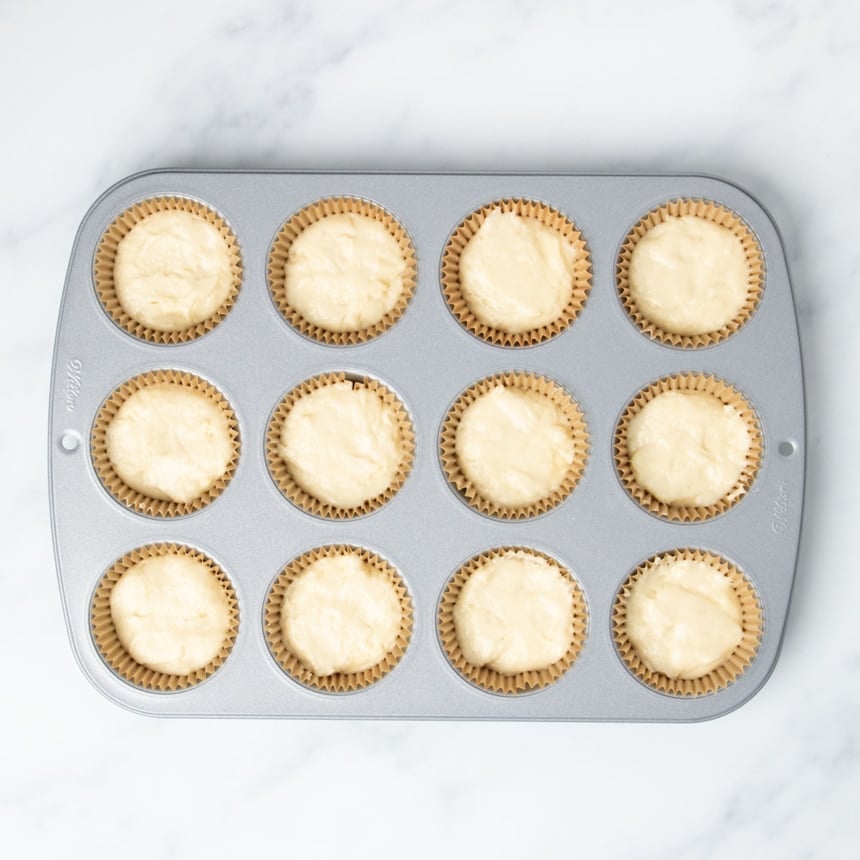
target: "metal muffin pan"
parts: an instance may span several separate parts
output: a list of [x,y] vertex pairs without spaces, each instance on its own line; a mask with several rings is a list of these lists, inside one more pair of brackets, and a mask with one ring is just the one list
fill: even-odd
[[[743,704],[765,683],[778,656],[791,593],[801,524],[805,453],[802,363],[786,258],[774,223],[758,201],[732,183],[702,176],[184,171],[145,172],[123,180],[99,198],[84,218],[72,250],[57,329],[51,385],[49,455],[53,533],[59,585],[72,648],[84,673],[106,697],[134,711],[156,715],[658,721],[695,721],[719,716]],[[449,312],[440,287],[440,258],[449,235],[462,218],[485,203],[512,196],[544,201],[569,216],[583,233],[592,259],[592,288],[583,311],[569,329],[542,345],[516,349],[488,345],[468,333]],[[763,465],[747,497],[723,515],[701,524],[669,523],[643,510],[624,492],[614,469],[612,445],[616,422],[629,399],[654,379],[684,371],[701,371],[724,378],[748,397],[759,415],[764,438]],[[338,543],[362,545],[389,559],[402,574],[414,599],[415,619],[411,644],[399,665],[376,685],[352,694],[328,694],[306,689],[276,665],[263,638],[263,606],[270,583],[288,560],[316,546]],[[583,478],[569,499],[542,517],[516,522],[494,521],[470,509],[450,488],[439,465],[438,436],[445,414],[459,392],[485,376],[507,370],[534,371],[557,381],[572,393],[585,413],[592,446]],[[711,550],[737,564],[757,587],[764,613],[764,632],[757,656],[737,681],[718,693],[696,698],[671,697],[643,685],[623,664],[612,641],[611,614],[616,591],[631,571],[652,554],[681,546]],[[506,545],[530,546],[554,556],[574,573],[584,590],[589,613],[585,646],[571,670],[548,689],[514,696],[494,695],[472,686],[450,666],[437,639],[436,612],[441,590],[458,566],[483,550]],[[291,214],[317,199],[337,195],[364,197],[391,211],[409,232],[418,254],[418,283],[410,306],[394,328],[366,344],[345,347],[317,344],[292,329],[274,307],[266,282],[266,262],[273,237]],[[221,497],[200,512],[175,519],[153,519],[129,511],[111,497],[97,479],[89,454],[89,433],[99,405],[116,386],[144,370],[187,370],[210,380],[226,395],[239,419],[242,449],[236,475]],[[657,344],[637,330],[618,301],[614,269],[621,244],[633,224],[650,209],[677,197],[707,198],[736,211],[756,234],[764,253],[766,272],[762,302],[750,321],[726,342],[703,349],[685,350]],[[300,511],[281,495],[267,471],[264,449],[267,420],[283,394],[306,378],[330,370],[377,377],[401,396],[414,421],[417,441],[413,473],[393,500],[370,516],[348,521],[326,521]],[[116,559],[137,546],[169,541],[187,544],[211,555],[228,573],[238,594],[241,624],[234,650],[214,677],[182,692],[147,692],[120,679],[100,658],[89,628],[90,601],[99,578]],[[106,315],[93,288],[93,258],[99,238],[114,217],[136,201],[166,194],[200,199],[223,215],[239,239],[245,275],[236,304],[223,322],[200,339],[176,346],[147,344],[125,333]]]

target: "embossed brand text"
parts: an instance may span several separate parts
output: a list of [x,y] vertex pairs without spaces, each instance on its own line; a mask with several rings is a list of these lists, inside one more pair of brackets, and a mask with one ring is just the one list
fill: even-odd
[[790,501],[788,487],[786,483],[781,482],[779,486],[778,493],[773,506],[771,525],[771,530],[777,534],[783,534],[788,528],[789,503]]
[[65,403],[67,411],[71,412],[74,411],[81,388],[83,363],[78,359],[73,359],[66,365],[65,386]]

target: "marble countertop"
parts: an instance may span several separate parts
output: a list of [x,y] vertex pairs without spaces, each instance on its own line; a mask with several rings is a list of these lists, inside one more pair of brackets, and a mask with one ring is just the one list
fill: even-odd
[[[98,1],[83,5],[13,0],[0,6],[0,68],[4,77],[0,265],[7,305],[0,322],[5,413],[0,444],[6,474],[0,499],[4,552],[0,628],[3,680],[0,719],[0,832],[13,857],[123,857],[254,856],[276,843],[292,856],[480,855],[612,858],[856,857],[860,848],[860,643],[855,620],[860,584],[851,538],[858,517],[856,444],[860,253],[855,237],[860,120],[854,108],[860,71],[860,7],[845,0],[618,3],[286,2],[150,2],[145,8]],[[47,498],[45,434],[53,334],[68,258],[77,225],[95,196],[128,173],[163,166],[190,167],[697,172],[733,178],[763,202],[780,226],[791,266],[804,355],[809,419],[806,516],[793,605],[780,663],[760,694],[734,713],[709,723],[677,725],[158,720],[123,711],[98,694],[79,671],[67,642],[54,571]]]

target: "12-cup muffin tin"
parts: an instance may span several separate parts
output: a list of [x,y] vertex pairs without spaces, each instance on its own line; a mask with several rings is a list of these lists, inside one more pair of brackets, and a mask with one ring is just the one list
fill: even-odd
[[[60,589],[72,647],[85,674],[108,698],[133,710],[155,715],[691,721],[720,716],[748,700],[765,682],[778,656],[791,593],[801,522],[805,454],[802,370],[795,315],[784,251],[772,219],[748,193],[726,181],[700,176],[189,171],[146,172],[121,181],[98,199],[83,220],[72,251],[56,336],[51,389],[49,448],[53,533]],[[442,252],[453,230],[472,210],[508,198],[542,201],[567,215],[581,232],[590,256],[593,281],[585,305],[570,327],[545,343],[524,348],[498,346],[476,338],[455,319],[444,299],[440,275]],[[379,682],[355,693],[327,693],[303,687],[277,666],[264,637],[264,603],[273,580],[289,561],[315,547],[344,543],[376,551],[402,574],[414,603],[412,638],[400,663]],[[709,373],[730,383],[748,398],[760,421],[764,451],[760,469],[744,499],[721,515],[696,524],[670,521],[643,510],[623,488],[612,457],[615,427],[629,400],[654,380],[684,372]],[[568,499],[542,516],[509,522],[490,518],[470,508],[447,483],[440,461],[439,437],[444,415],[461,392],[479,380],[507,370],[539,373],[567,388],[584,412],[591,446],[583,476]],[[436,621],[439,598],[452,573],[476,554],[505,545],[530,547],[557,559],[580,582],[587,607],[585,644],[570,670],[545,689],[514,695],[493,694],[472,685],[454,670],[442,652]],[[688,547],[727,558],[746,574],[757,591],[765,623],[757,654],[740,677],[719,692],[697,697],[666,695],[638,681],[620,658],[613,640],[612,611],[617,592],[632,570],[655,553]],[[400,396],[416,428],[415,460],[409,478],[389,503],[365,517],[329,521],[300,510],[280,494],[266,466],[266,423],[284,394],[309,377],[330,371],[377,378]],[[392,328],[373,340],[350,346],[326,345],[299,334],[279,313],[267,286],[266,267],[272,243],[284,222],[308,204],[337,195],[371,200],[394,215],[413,240],[418,280],[408,308]],[[130,510],[109,495],[97,476],[90,454],[90,434],[101,404],[123,381],[153,369],[191,372],[214,384],[226,396],[238,419],[242,451],[232,481],[214,502],[187,517],[155,518]],[[712,200],[740,215],[762,246],[765,272],[761,303],[740,331],[717,345],[686,350],[658,342],[636,328],[618,296],[616,267],[624,238],[644,214],[679,197]],[[218,671],[199,685],[172,692],[146,691],[123,680],[108,667],[95,646],[89,617],[96,585],[115,561],[136,548],[168,541],[207,553],[226,572],[237,594],[240,622],[234,648]],[[222,321],[202,337],[176,345],[148,343],[125,332],[110,318],[95,293],[93,267],[97,245],[113,218],[137,202],[170,195],[200,201],[220,214],[238,238],[243,274],[236,302]]]

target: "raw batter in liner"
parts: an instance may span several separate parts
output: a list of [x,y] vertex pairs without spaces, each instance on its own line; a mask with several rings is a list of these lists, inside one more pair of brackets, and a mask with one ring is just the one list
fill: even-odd
[[146,386],[131,394],[122,404],[106,429],[106,444],[108,457],[118,477],[128,486],[140,493],[155,499],[187,503],[202,495],[225,474],[234,455],[228,420],[223,410],[206,394],[179,384],[165,382]]
[[356,507],[386,491],[400,471],[403,459],[403,449],[397,413],[374,390],[346,381],[323,386],[301,397],[291,408],[283,424],[279,453],[297,484],[310,495],[322,502],[342,508]]
[[399,597],[389,577],[367,564],[356,553],[323,557],[310,564],[286,589],[281,612],[281,627],[284,643],[317,676],[364,671],[379,663],[395,646],[401,626],[402,612]]
[[627,635],[642,661],[651,669],[672,678],[693,679],[703,677],[728,659],[742,639],[742,610],[739,598],[730,580],[706,562],[683,559],[658,560],[633,584],[627,603]]
[[551,495],[562,483],[574,460],[574,443],[571,429],[561,409],[548,397],[540,393],[500,385],[481,395],[464,410],[456,429],[455,444],[458,461],[464,474],[484,498],[499,505],[520,506],[534,503]]
[[230,628],[231,620],[229,603],[222,585],[207,565],[197,559],[180,555],[165,555],[146,558],[128,569],[111,589],[110,602],[111,617],[120,642],[134,660],[151,669],[173,675],[185,675],[203,668],[219,654]]
[[569,649],[573,634],[573,584],[560,569],[543,558],[521,551],[509,551],[502,556],[490,559],[470,575],[463,585],[453,612],[457,640],[466,660],[476,666],[485,666],[507,675],[546,668],[561,659]]
[[229,247],[216,227],[200,215],[180,210],[154,212],[135,225],[118,243],[114,267],[114,283],[118,301],[132,319],[155,330],[167,332],[184,330],[211,317],[229,297],[233,284],[233,277]]
[[661,502],[672,505],[707,506],[729,496],[747,465],[751,442],[748,425],[734,407],[724,404],[715,396],[704,391],[665,391],[647,402],[629,422],[627,444],[632,469],[637,483]]
[[529,331],[550,324],[561,316],[571,299],[574,279],[575,250],[561,234],[534,218],[493,210],[463,249],[459,262],[461,292],[472,313],[483,324],[513,334]]
[[682,335],[698,335],[717,331],[732,321],[746,303],[749,287],[750,269],[741,240],[727,228],[698,216],[687,215],[671,218],[651,228],[634,246],[629,265],[629,287],[631,296],[644,317],[665,331]]
[[366,215],[351,213],[329,215],[313,223],[299,233],[290,247],[285,268],[285,289],[287,302],[308,322],[332,332],[360,331],[381,321],[397,304],[403,290],[406,263],[397,240],[383,224]]

